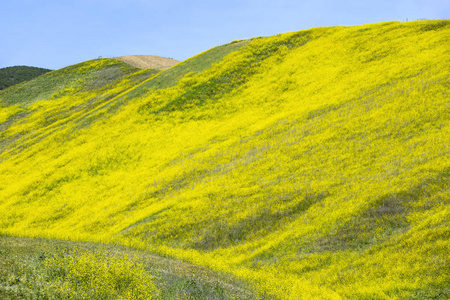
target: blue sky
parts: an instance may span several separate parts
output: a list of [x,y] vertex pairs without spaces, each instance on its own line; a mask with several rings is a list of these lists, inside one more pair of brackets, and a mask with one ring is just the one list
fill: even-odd
[[0,0],[0,68],[17,65],[26,65],[56,69],[101,56],[106,57],[143,54],[163,56],[183,60],[215,46],[239,39],[270,35],[322,26],[353,25],[389,21],[401,21],[421,19],[450,19],[450,0],[389,0],[369,1],[365,0],[351,1],[313,0],[309,1],[281,0],[250,0],[210,1],[196,0],[191,1],[173,0],[153,1],[147,0]]

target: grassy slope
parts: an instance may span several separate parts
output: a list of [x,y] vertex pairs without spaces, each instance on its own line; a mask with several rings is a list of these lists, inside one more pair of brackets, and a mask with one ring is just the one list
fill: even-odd
[[50,71],[49,69],[33,67],[25,66],[16,66],[12,67],[0,68],[0,91],[8,87],[22,82],[27,81],[46,73]]
[[[81,90],[54,93],[43,101],[19,100],[10,90],[0,94],[3,118],[0,161],[0,231],[14,235],[111,242],[149,249],[243,277],[255,283],[261,292],[283,298],[417,298],[449,298],[450,198],[449,101],[449,26],[447,21],[419,21],[407,23],[392,22],[353,27],[320,28],[247,41],[213,49],[137,84],[128,78],[84,94],[86,84],[80,83]],[[91,70],[103,69],[90,62]]]

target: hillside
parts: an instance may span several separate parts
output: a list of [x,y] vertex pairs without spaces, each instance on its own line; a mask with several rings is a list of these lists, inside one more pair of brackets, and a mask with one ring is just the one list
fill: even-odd
[[50,71],[49,69],[33,67],[25,66],[16,66],[12,67],[0,68],[0,91],[10,86],[26,81],[30,80],[36,77],[46,73]]
[[24,237],[37,237],[109,243],[135,247],[186,261],[221,272],[229,273],[252,284],[262,296],[284,299],[450,299],[450,153],[450,104],[448,96],[450,81],[450,23],[446,20],[404,22],[392,22],[350,27],[319,28],[236,42],[214,48],[163,71],[136,69],[115,59],[94,60],[52,72],[0,92],[0,233]]
[[122,61],[135,67],[142,69],[149,69],[149,68],[153,69],[164,70],[169,68],[180,62],[174,59],[157,56],[147,55],[132,55],[130,56],[126,56],[114,57],[114,58]]

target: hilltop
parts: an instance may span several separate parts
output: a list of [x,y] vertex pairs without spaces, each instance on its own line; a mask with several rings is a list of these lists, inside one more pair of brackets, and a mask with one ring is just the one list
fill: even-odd
[[25,66],[14,66],[12,67],[0,68],[0,91],[8,87],[25,81],[30,80],[36,77],[51,71],[50,69],[41,68]]
[[136,68],[116,59],[93,60],[48,73],[0,92],[0,234],[107,243],[135,247],[233,275],[250,283],[262,297],[288,299],[450,299],[450,146],[450,115],[448,95],[450,83],[449,20],[403,22],[391,22],[348,27],[325,27],[239,41],[211,49],[165,70]]
[[164,70],[169,68],[180,62],[175,59],[149,55],[129,55],[131,56],[126,56],[114,57],[114,59],[118,59],[135,67],[142,69],[149,69],[149,68],[153,69]]

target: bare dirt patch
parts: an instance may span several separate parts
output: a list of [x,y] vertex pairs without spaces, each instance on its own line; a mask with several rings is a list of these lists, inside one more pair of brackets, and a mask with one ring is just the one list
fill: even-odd
[[176,64],[180,62],[175,59],[157,56],[149,55],[132,55],[130,56],[126,56],[114,57],[114,58],[141,69],[147,69],[149,68],[163,70],[167,69]]

